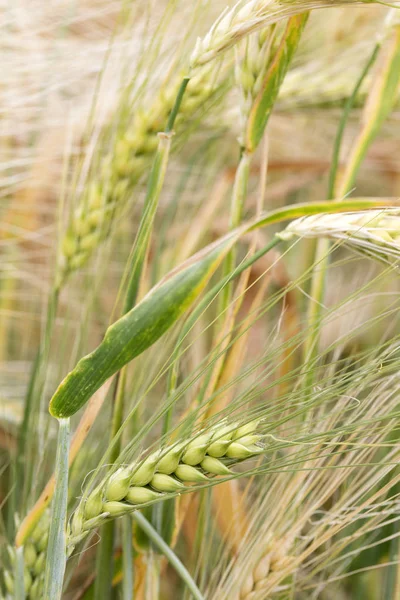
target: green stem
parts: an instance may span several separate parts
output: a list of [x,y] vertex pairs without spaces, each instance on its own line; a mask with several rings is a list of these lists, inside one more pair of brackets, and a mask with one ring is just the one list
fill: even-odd
[[[44,387],[46,370],[50,348],[50,344],[57,311],[59,296],[59,289],[54,287],[49,299],[47,313],[47,318],[41,345],[35,359],[30,377],[27,394],[25,400],[23,419],[19,431],[16,457],[15,478],[15,485],[10,497],[8,526],[13,537],[14,530],[14,518],[15,512],[24,510],[25,490],[32,490],[32,479],[34,455],[33,447],[27,451],[27,442],[31,440],[30,432],[37,431],[36,423],[38,418],[40,405]],[[17,497],[22,498],[22,503],[17,504]]]
[[[243,216],[245,201],[247,194],[249,176],[251,159],[251,154],[243,150],[240,159],[235,175],[235,179],[231,198],[230,221],[230,230],[233,230],[241,224]],[[237,253],[236,248],[232,248],[225,259],[223,269],[224,275],[231,273],[235,266]],[[232,285],[228,283],[225,287],[221,296],[220,308],[220,312],[224,311],[230,302],[232,295]]]
[[160,535],[140,512],[134,512],[132,517],[146,534],[153,543],[167,559],[185,583],[193,596],[197,600],[203,600],[203,596],[186,568],[169,546],[168,546]]
[[[318,239],[314,257],[315,268],[312,275],[308,313],[307,319],[310,328],[305,340],[303,357],[305,364],[310,364],[317,358],[319,340],[327,270],[329,265],[329,254],[330,242],[326,239]],[[357,81],[352,93],[346,102],[335,139],[328,184],[328,199],[333,199],[336,193],[339,159],[345,129],[352,109],[360,89],[366,77],[373,65],[378,55],[381,45],[380,41],[375,46],[368,60]],[[355,175],[354,169],[346,170],[347,176],[340,186],[339,194],[343,197],[349,190]],[[305,384],[306,396],[311,389],[314,381],[315,369],[308,368],[305,375]]]
[[129,276],[124,308],[124,315],[135,305],[139,289],[140,281],[146,256],[148,250],[152,229],[160,195],[163,185],[168,161],[171,142],[171,134],[160,133],[159,136],[159,143],[156,155],[153,163],[146,195],[143,212],[134,244],[132,250],[128,268]]
[[59,427],[55,474],[56,483],[55,492],[52,503],[51,517],[45,574],[44,600],[59,600],[62,595],[63,582],[66,562],[66,523],[68,496],[68,468],[70,425],[70,419],[59,419]]
[[[322,213],[329,213],[364,210],[386,205],[381,200],[369,199],[347,199],[343,201],[336,201],[309,203],[301,203],[272,211],[256,219],[246,228],[246,232],[251,232],[263,227],[304,216]],[[182,350],[182,345],[186,337],[201,314],[228,283],[240,274],[280,242],[280,238],[273,238],[269,244],[236,267],[234,271],[227,275],[207,293],[193,311],[183,326],[171,358],[171,367],[168,375],[167,390],[169,398],[176,389],[179,371],[179,360]],[[172,417],[172,407],[166,413],[163,434],[168,431]]]
[[122,544],[123,552],[122,556],[123,562],[123,573],[122,594],[123,600],[133,600],[134,581],[133,574],[133,563],[132,540],[133,533],[132,526],[132,522],[130,516],[125,516],[122,520]]
[[[106,600],[110,597],[112,588],[115,527],[114,522],[111,521],[104,524],[101,531],[101,539],[98,550],[96,560],[96,564],[97,576],[95,582],[95,598],[99,600]],[[112,416],[112,422],[110,438],[112,441],[122,425],[123,417],[124,398],[126,374],[126,369],[122,369],[118,377],[115,392]],[[110,463],[115,462],[119,455],[122,441],[118,440],[114,442],[109,459]]]
[[335,196],[335,189],[337,178],[337,173],[339,164],[341,147],[344,133],[350,114],[362,85],[368,73],[372,67],[376,59],[380,49],[381,43],[377,43],[374,48],[372,53],[367,62],[354,88],[352,93],[347,100],[341,117],[335,139],[329,176],[328,191],[328,199],[333,199]]
[[[388,47],[388,52],[384,53],[383,62],[369,93],[360,132],[351,150],[339,191],[340,195],[346,194],[352,187],[359,170],[371,144],[378,134],[383,124],[389,116],[394,106],[398,93],[400,78],[400,29],[392,28],[395,33]],[[378,43],[373,53],[373,57],[380,49],[381,43]]]
[[[315,252],[313,261],[314,265],[311,282],[310,299],[308,304],[307,319],[309,331],[305,337],[303,355],[305,364],[310,366],[318,355],[318,344],[320,336],[320,331],[323,303],[325,292],[326,275],[329,263],[329,253],[330,243],[328,239],[323,238],[317,240]],[[315,373],[313,368],[308,368],[305,374],[305,379],[304,383],[306,392],[306,396],[311,389],[313,384]]]
[[[181,85],[164,133],[159,133],[159,142],[157,152],[152,165],[143,211],[138,230],[128,263],[127,270],[129,274],[124,304],[122,313],[125,314],[135,306],[137,299],[142,275],[148,250],[155,217],[165,177],[168,162],[172,136],[171,132],[183,98],[189,79],[185,78]],[[102,533],[96,561],[97,574],[95,586],[95,597],[99,600],[108,600],[111,595],[111,583],[113,571],[113,554],[115,531],[114,522],[110,521],[102,527]],[[123,422],[126,375],[127,370],[123,369],[118,376],[115,391],[112,417],[111,440],[115,438]],[[110,462],[115,462],[120,452],[121,441],[119,440],[114,443],[110,457]]]
[[[275,236],[265,247],[256,252],[245,261],[239,264],[232,272],[227,275],[220,281],[206,294],[193,311],[184,324],[181,331],[172,354],[171,361],[172,365],[168,375],[167,388],[168,398],[171,398],[176,389],[179,371],[179,359],[183,353],[182,348],[185,339],[199,317],[206,308],[225,287],[228,284],[256,262],[259,259],[279,244],[282,240]],[[166,411],[163,429],[163,435],[169,430],[171,424],[173,412],[173,405]]]
[[16,550],[16,557],[14,573],[15,589],[15,600],[25,600],[25,592],[24,569],[24,547],[21,547]]
[[173,129],[176,118],[179,111],[180,107],[185,91],[190,79],[189,77],[185,77],[181,83],[173,108],[171,112],[165,129],[165,133],[170,133]]

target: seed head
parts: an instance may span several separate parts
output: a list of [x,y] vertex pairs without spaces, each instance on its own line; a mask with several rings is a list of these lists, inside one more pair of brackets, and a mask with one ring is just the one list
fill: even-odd
[[278,235],[281,239],[290,240],[296,237],[314,238],[319,237],[324,237],[339,241],[386,262],[398,261],[400,257],[400,209],[382,209],[349,213],[329,214],[319,214],[300,218],[294,221],[282,232]]
[[136,507],[166,499],[188,488],[186,484],[200,485],[210,483],[216,483],[215,476],[230,476],[232,472],[229,467],[236,462],[255,456],[264,450],[258,443],[262,437],[256,432],[258,420],[239,427],[235,424],[224,423],[200,432],[190,440],[183,440],[163,450],[157,450],[144,459],[113,472],[88,495],[84,496],[72,518],[69,537],[69,550],[91,530],[109,518],[115,518],[131,511]]

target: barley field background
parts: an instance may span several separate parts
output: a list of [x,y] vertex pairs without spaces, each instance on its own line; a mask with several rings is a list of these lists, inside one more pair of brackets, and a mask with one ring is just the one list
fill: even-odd
[[0,599],[36,600],[400,600],[400,3],[342,0],[240,0],[236,4],[207,0],[2,0],[0,8]]

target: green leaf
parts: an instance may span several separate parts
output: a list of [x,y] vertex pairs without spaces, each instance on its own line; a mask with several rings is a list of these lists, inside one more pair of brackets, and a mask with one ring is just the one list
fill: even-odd
[[58,418],[69,417],[79,410],[102,384],[130,361],[156,342],[192,304],[202,291],[222,260],[241,233],[237,230],[194,256],[169,274],[143,298],[143,300],[124,316],[109,327],[100,345],[90,354],[82,358],[61,383],[50,402],[49,413]]
[[62,381],[50,402],[50,413],[57,418],[70,417],[81,408],[101,385],[130,361],[156,342],[196,300],[204,289],[207,283],[233,245],[245,234],[265,226],[306,215],[324,212],[344,212],[393,205],[393,199],[352,199],[344,201],[297,204],[263,214],[256,219],[236,229],[217,242],[208,246],[165,277],[130,311],[108,329],[102,342],[93,352],[80,360],[76,366]]
[[380,68],[373,81],[364,110],[362,127],[349,158],[338,193],[342,197],[350,191],[360,168],[371,144],[379,133],[384,123],[390,115],[392,111],[399,94],[400,72],[400,25],[393,26],[393,32],[388,42],[382,49],[383,57],[380,64]]
[[274,57],[264,79],[261,89],[254,102],[248,119],[245,140],[246,150],[251,152],[255,150],[260,142],[266,126],[279,92],[280,87],[283,81],[291,61],[295,53],[309,15],[309,12],[289,18],[287,25],[281,41]]
[[56,486],[52,504],[49,537],[48,547],[46,556],[45,579],[44,592],[43,597],[55,600],[60,600],[62,596],[63,584],[67,557],[66,552],[66,527],[68,496],[68,484],[69,464],[68,464],[70,440],[70,423],[69,419],[62,419],[59,423],[59,429],[57,446],[56,465]]

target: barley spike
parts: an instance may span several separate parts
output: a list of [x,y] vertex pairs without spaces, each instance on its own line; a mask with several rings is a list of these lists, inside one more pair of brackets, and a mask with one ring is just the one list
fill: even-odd
[[[186,442],[181,441],[162,450],[154,452],[144,459],[127,466],[118,468],[115,472],[107,476],[88,496],[84,496],[73,515],[69,527],[69,551],[94,528],[106,520],[122,516],[141,506],[167,499],[187,489],[187,484],[199,485],[218,481],[215,476],[230,476],[232,472],[229,467],[241,461],[255,456],[263,452],[263,448],[260,444],[262,436],[256,432],[258,422],[254,421],[245,425],[239,426],[232,424],[228,426],[224,423],[196,436]],[[208,453],[210,449],[215,452],[215,448],[219,449],[218,458]]]

